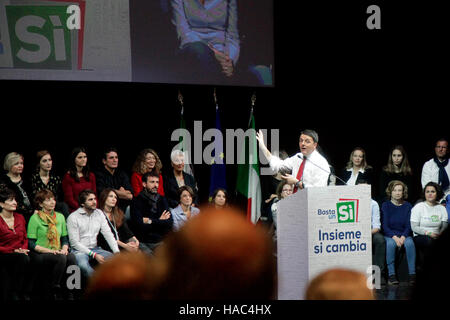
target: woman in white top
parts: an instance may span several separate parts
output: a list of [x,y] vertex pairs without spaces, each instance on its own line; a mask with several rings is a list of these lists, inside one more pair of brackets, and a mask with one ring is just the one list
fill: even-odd
[[[368,184],[372,184],[372,168],[367,162],[366,158],[366,154],[363,148],[357,147],[350,153],[350,158],[345,168],[340,175],[347,185],[354,185],[358,184],[361,180],[365,180]],[[337,181],[337,184],[342,184],[342,182]]]
[[425,201],[419,203],[414,206],[411,212],[411,227],[414,233],[414,238],[413,238],[416,248],[420,264],[422,264],[424,255],[428,248],[440,235],[447,226],[448,224],[448,215],[445,207],[438,202],[442,197],[442,191],[439,185],[433,182],[426,183],[423,193],[423,197]]

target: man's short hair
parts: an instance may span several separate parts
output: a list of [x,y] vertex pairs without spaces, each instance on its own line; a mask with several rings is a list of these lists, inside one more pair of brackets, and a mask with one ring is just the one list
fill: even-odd
[[107,159],[107,154],[111,152],[115,152],[118,156],[118,152],[117,148],[111,146],[107,148],[106,148],[103,150],[102,159],[105,160]]
[[318,133],[315,131],[310,129],[306,129],[302,131],[301,131],[300,135],[302,135],[303,134],[311,137],[315,143],[318,143],[319,139]]
[[148,172],[143,175],[142,178],[142,182],[148,183],[147,182],[149,177],[157,177],[159,180],[159,174],[155,171],[154,170],[149,172]]
[[85,203],[87,199],[90,194],[94,194],[95,196],[95,192],[93,190],[89,189],[83,189],[79,194],[78,199],[78,203],[80,207]]

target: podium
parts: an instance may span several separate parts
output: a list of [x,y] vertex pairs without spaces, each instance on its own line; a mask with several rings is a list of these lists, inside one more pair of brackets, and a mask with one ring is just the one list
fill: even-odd
[[278,202],[277,230],[278,288],[278,300],[303,300],[309,281],[322,272],[332,268],[345,268],[359,271],[367,275],[368,268],[372,265],[371,220],[371,187],[367,185],[360,185],[356,186],[344,186],[312,187],[302,190]]

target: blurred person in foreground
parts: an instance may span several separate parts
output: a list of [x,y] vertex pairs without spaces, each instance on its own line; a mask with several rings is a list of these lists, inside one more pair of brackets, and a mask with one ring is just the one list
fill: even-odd
[[305,296],[306,300],[374,300],[374,295],[372,290],[368,288],[366,276],[360,272],[346,269],[334,268],[321,273],[311,280],[307,287]]
[[234,209],[230,208],[219,210],[206,207],[202,209],[202,214],[192,218],[177,232],[171,233],[160,247],[156,251],[153,265],[154,279],[159,279],[154,296],[158,299],[192,299],[196,300],[231,299],[235,300],[248,299],[273,299],[276,286],[276,280],[275,261],[272,255],[272,241],[262,227],[255,226],[245,220],[245,215]]

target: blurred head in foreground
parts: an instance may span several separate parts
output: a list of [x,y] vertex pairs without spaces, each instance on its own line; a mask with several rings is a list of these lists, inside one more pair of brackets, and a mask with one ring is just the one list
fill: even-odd
[[202,209],[202,213],[188,221],[179,231],[169,235],[155,253],[153,270],[159,283],[155,298],[164,299],[252,299],[269,299],[274,298],[275,281],[275,263],[272,250],[272,242],[265,231],[247,221],[242,213],[229,207],[222,210],[207,207]]
[[116,255],[99,266],[89,281],[85,297],[87,299],[114,300],[136,300],[151,299],[153,295],[154,278],[151,272],[151,260],[146,254],[139,252],[127,252]]
[[373,300],[374,298],[373,291],[367,287],[367,279],[364,274],[356,271],[344,269],[331,269],[320,274],[313,279],[309,284],[306,291],[306,300]]

